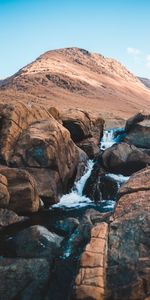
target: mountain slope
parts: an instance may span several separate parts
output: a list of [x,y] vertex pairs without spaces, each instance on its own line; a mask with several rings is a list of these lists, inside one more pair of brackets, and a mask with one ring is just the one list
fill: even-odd
[[138,77],[141,82],[147,87],[150,88],[150,79],[146,78]]
[[61,109],[71,107],[75,107],[88,110],[94,112],[106,111],[124,117],[130,115],[138,110],[145,110],[150,108],[150,91],[134,76],[123,66],[118,62],[109,58],[105,58],[101,55],[89,52],[83,49],[75,48],[67,48],[64,49],[49,51],[42,55],[33,62],[22,69],[14,75],[0,82],[0,100],[15,99],[22,100],[26,102],[37,102],[49,106],[53,105]]

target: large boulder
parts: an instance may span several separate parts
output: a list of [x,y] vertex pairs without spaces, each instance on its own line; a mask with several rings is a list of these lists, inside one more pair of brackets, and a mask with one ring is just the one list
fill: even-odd
[[77,143],[78,147],[79,147],[87,153],[88,157],[92,159],[93,158],[99,153],[99,143],[101,138],[103,134],[104,121],[101,117],[97,116],[93,116],[87,112],[77,109],[70,109],[63,112],[62,119],[63,125],[69,130],[72,138],[75,143]]
[[49,203],[56,203],[59,199],[59,195],[62,195],[67,190],[68,185],[72,183],[72,179],[75,175],[79,157],[78,148],[71,139],[69,131],[64,128],[46,109],[40,106],[35,106],[29,107],[21,103],[16,103],[12,105],[8,105],[0,104],[0,111],[1,124],[0,128],[1,140],[0,158],[1,162],[13,167],[22,168],[26,168],[35,178],[38,184],[38,189],[39,193],[43,198],[48,199]]
[[0,175],[0,208],[4,208],[8,206],[10,198],[10,196],[8,190],[8,185],[7,178],[1,174]]
[[52,263],[53,258],[60,253],[61,245],[63,238],[54,233],[51,232],[42,226],[36,225],[29,227],[28,228],[21,231],[15,236],[9,240],[8,241],[9,246],[12,251],[13,249],[13,251],[17,257],[30,258],[47,258],[50,264],[51,261]]
[[114,214],[110,228],[109,239],[108,265],[107,284],[107,295],[106,299],[121,300],[140,300],[149,299],[150,295],[150,242],[149,238],[150,234],[150,166],[134,174],[129,180],[120,190],[120,198]]
[[11,168],[0,165],[0,174],[2,174],[4,178],[7,178],[7,182],[8,184],[7,188],[9,197],[7,203],[6,207],[9,209],[14,211],[20,214],[29,213],[38,211],[40,204],[40,199],[38,195],[36,183],[34,179],[27,171],[20,169],[15,168]]
[[122,142],[123,143],[115,144],[111,147],[105,150],[102,156],[102,163],[104,168],[108,171],[112,173],[118,173],[123,174],[128,176],[137,171],[145,167],[150,164],[150,156],[146,153],[140,149],[136,148],[134,145],[130,145]]
[[136,114],[127,120],[125,126],[125,131],[127,132],[131,130],[132,130],[133,127],[134,129],[135,125],[138,125],[136,124],[140,123],[144,121],[150,120],[150,115],[142,113],[143,112],[140,112]]
[[138,124],[131,128],[128,132],[124,140],[126,142],[130,144],[132,144],[136,146],[137,147],[141,148],[150,149],[150,126],[143,126]]
[[76,277],[74,286],[73,291],[73,297],[70,299],[83,300],[83,299],[104,300],[105,298],[105,281],[107,261],[107,249],[108,229],[108,225],[105,223],[101,223],[91,229],[91,238],[84,251],[80,259],[80,264],[79,271]]
[[0,104],[0,134],[1,138],[0,157],[1,162],[4,162],[10,165],[12,153],[13,154],[16,142],[24,129],[28,128],[29,125],[36,121],[44,120],[48,118],[50,114],[43,107],[39,106],[34,106],[30,107],[26,105],[21,102],[15,102],[17,103],[9,104]]
[[17,167],[27,168],[27,169],[35,178],[38,184],[38,190],[41,197],[45,198],[49,198],[53,203],[58,201],[58,195],[64,193],[67,189],[69,180],[73,177],[77,167],[79,157],[79,153],[77,148],[73,142],[70,137],[70,133],[60,124],[52,117],[49,117],[49,119],[44,121],[36,122],[31,125],[27,129],[23,131],[16,145],[14,154],[10,162]]
[[45,259],[29,259],[1,258],[0,261],[0,300],[12,300],[16,299],[23,300],[32,300],[34,299],[39,300],[43,300],[46,293],[49,277],[49,272],[50,270],[48,261]]

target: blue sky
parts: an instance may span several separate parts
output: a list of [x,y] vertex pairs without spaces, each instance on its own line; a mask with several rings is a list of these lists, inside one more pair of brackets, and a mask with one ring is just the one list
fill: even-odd
[[150,0],[69,0],[0,0],[0,78],[4,78],[13,74],[19,69],[33,60],[45,51],[58,48],[76,46],[114,58],[120,61],[130,70],[135,74],[150,78],[150,40],[149,36],[150,24]]

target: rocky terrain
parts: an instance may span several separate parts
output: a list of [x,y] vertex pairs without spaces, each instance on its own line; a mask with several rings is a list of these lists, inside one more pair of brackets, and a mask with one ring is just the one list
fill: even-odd
[[[60,111],[53,107],[46,108],[38,105],[30,105],[17,101],[13,103],[0,105],[0,251],[0,300],[65,300],[69,299],[118,300],[148,300],[150,296],[150,254],[149,247],[150,209],[149,205],[150,197],[150,114],[140,113],[130,117],[124,124],[124,128],[104,131],[105,120],[78,109],[68,109]],[[88,169],[93,159],[92,168]],[[109,138],[112,131],[113,135]]]
[[107,119],[120,119],[128,117],[141,110],[149,111],[150,107],[150,91],[145,86],[145,80],[143,83],[118,62],[110,58],[106,58],[99,54],[89,52],[83,49],[75,48],[67,48],[46,52],[30,64],[24,67],[14,75],[4,80],[0,81],[0,101],[4,102],[17,101],[22,101],[31,105],[31,103],[44,105],[46,107],[54,106],[62,111],[63,109],[72,108],[85,109],[94,114],[100,113],[106,115]]

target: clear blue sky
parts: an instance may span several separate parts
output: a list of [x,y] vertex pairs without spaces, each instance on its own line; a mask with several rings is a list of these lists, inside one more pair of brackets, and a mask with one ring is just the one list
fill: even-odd
[[66,47],[75,46],[87,49],[91,51],[97,52],[109,57],[113,57],[123,63],[130,70],[136,74],[150,78],[150,38],[149,34],[150,28],[150,0],[54,0],[0,0],[0,79],[12,74],[47,50]]

